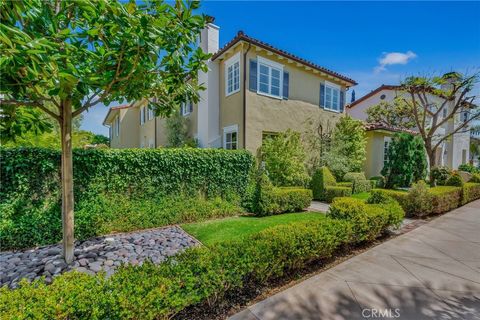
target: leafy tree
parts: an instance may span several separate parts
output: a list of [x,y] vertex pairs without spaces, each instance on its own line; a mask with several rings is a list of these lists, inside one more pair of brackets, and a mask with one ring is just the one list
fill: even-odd
[[306,156],[299,133],[293,131],[289,129],[288,130],[275,136],[266,139],[260,149],[260,153],[261,159],[264,163],[266,171],[272,183],[277,186],[304,186],[308,183],[309,177],[305,165]]
[[72,121],[86,110],[100,103],[107,105],[114,101],[133,101],[145,98],[152,98],[150,104],[157,115],[169,115],[185,100],[198,102],[198,90],[202,88],[196,81],[198,70],[206,71],[205,60],[209,58],[194,44],[206,22],[205,17],[193,13],[200,6],[198,1],[177,1],[172,5],[161,1],[121,2],[112,0],[82,1],[32,0],[28,1],[1,1],[0,6],[1,27],[0,32],[0,101],[2,109],[11,107],[16,114],[28,110],[40,111],[57,121],[60,128],[62,156],[62,209],[64,257],[67,262],[72,262],[74,237],[73,228]]
[[166,120],[167,138],[167,147],[182,147],[189,144],[191,140],[188,135],[188,119],[183,116],[178,112],[177,112]]
[[364,162],[366,158],[366,136],[364,127],[362,121],[354,119],[347,115],[340,118],[333,131],[333,133],[330,150],[326,153],[325,160],[327,165],[335,176],[335,177],[339,182],[347,172],[358,172],[362,170]]
[[386,178],[385,187],[390,188],[395,186],[400,187],[410,187],[411,183],[424,179],[427,173],[427,162],[422,139],[420,137],[405,133],[398,133],[394,135],[389,147],[388,154],[388,160],[381,172]]
[[[469,76],[452,72],[439,77],[418,77],[414,76],[406,78],[401,84],[399,89],[402,94],[392,102],[387,102],[373,107],[368,112],[368,121],[383,123],[397,127],[417,130],[424,143],[430,166],[433,167],[437,165],[435,155],[438,148],[455,134],[468,131],[471,123],[480,117],[480,108],[473,103],[477,97],[471,93],[478,80],[478,74]],[[451,130],[443,130],[446,125],[454,124]]]
[[91,140],[91,144],[97,145],[99,144],[103,144],[108,145],[109,143],[109,138],[103,135],[99,134],[94,134]]
[[326,165],[325,157],[330,148],[332,139],[334,124],[329,120],[322,117],[317,119],[309,119],[305,125],[306,129],[303,135],[304,144],[307,155],[306,163],[309,171],[312,176],[318,168]]

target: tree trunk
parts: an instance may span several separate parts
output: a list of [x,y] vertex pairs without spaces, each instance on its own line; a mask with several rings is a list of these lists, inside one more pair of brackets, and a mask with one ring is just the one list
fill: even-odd
[[61,130],[61,165],[62,187],[62,214],[63,236],[63,254],[65,261],[69,264],[73,261],[74,253],[74,202],[73,187],[72,134],[72,104],[70,100],[62,101]]
[[432,170],[431,170],[436,164],[435,157],[436,149],[434,150],[431,149],[431,147],[427,147],[426,149],[428,158],[429,160],[429,178],[430,184],[432,187],[435,186],[435,182],[433,177]]

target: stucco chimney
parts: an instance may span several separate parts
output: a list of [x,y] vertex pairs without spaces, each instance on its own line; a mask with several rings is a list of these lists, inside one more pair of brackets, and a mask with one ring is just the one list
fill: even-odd
[[205,53],[212,53],[212,54],[217,52],[219,48],[219,27],[213,24],[214,18],[212,17],[208,17],[208,22],[205,28],[201,31],[200,40],[200,46]]

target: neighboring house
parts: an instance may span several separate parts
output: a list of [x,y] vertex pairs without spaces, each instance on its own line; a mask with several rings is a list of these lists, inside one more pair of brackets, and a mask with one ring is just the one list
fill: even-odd
[[[210,71],[198,73],[199,83],[203,83],[206,90],[199,92],[200,100],[198,104],[188,104],[181,107],[181,114],[189,118],[189,134],[198,141],[200,147],[235,149],[246,149],[255,153],[262,143],[264,137],[290,129],[304,133],[306,122],[311,119],[327,118],[335,122],[344,111],[345,93],[350,87],[356,84],[354,80],[322,67],[248,36],[241,32],[223,47],[219,49],[219,28],[210,23],[201,34],[200,45],[203,51],[214,54],[207,63]],[[146,147],[154,147],[165,146],[167,142],[165,120],[154,116],[148,110],[147,100],[136,103],[129,109],[123,106],[111,108],[105,119],[104,124],[110,127],[111,146],[115,148]]]
[[[402,131],[413,133],[419,133],[414,130],[402,130],[398,128],[387,127],[379,124],[366,124],[367,132],[367,159],[365,163],[365,172],[368,177],[379,176],[384,164],[388,159],[387,150],[392,137],[395,132]],[[438,165],[447,166],[453,169],[457,169],[459,165],[469,162],[469,157],[470,131],[467,129],[453,135],[437,149],[436,162]],[[353,102],[347,106],[347,113],[354,118],[366,121],[367,117],[366,110],[370,107],[378,104],[383,101],[386,102],[393,101],[396,97],[405,94],[401,91],[399,86],[391,85],[382,85],[359,99]],[[443,128],[440,128],[436,131],[442,136],[453,131],[462,120],[463,114],[457,115],[454,121],[448,121]],[[429,95],[428,100],[433,103],[440,103],[444,101],[440,96]],[[445,107],[441,116],[445,117],[448,111]]]

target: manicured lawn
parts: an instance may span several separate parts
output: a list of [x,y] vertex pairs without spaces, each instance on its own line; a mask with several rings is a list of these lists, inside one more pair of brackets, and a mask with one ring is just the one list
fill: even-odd
[[350,197],[359,199],[364,200],[368,199],[370,197],[370,193],[368,192],[361,192],[363,193],[354,194]]
[[324,213],[308,212],[304,212],[300,213],[282,214],[279,215],[263,217],[235,217],[181,225],[182,228],[206,245],[228,240],[235,239],[259,232],[267,228],[278,225],[299,221],[311,221],[325,218]]

